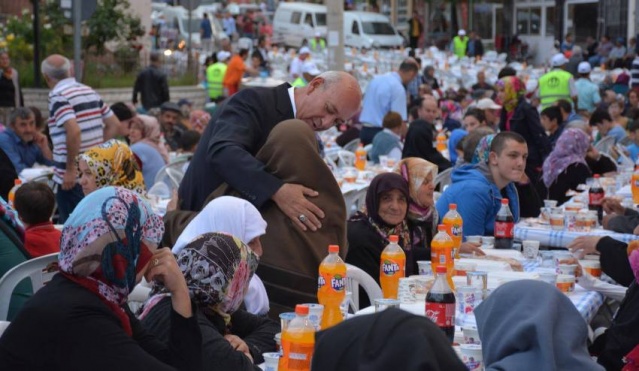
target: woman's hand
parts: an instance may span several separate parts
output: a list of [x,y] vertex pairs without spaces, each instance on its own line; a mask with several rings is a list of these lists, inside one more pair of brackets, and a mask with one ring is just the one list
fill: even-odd
[[155,281],[161,283],[168,289],[171,294],[173,309],[185,318],[189,318],[193,315],[189,293],[184,276],[178,266],[174,256],[169,248],[162,248],[156,250],[147,267],[145,277],[148,282]]
[[223,337],[231,344],[231,345],[234,349],[243,353],[253,362],[253,359],[250,353],[250,351],[248,345],[239,337],[235,335],[229,334],[228,334]]
[[581,255],[582,257],[589,254],[598,254],[596,247],[597,244],[602,237],[603,236],[583,236],[575,239],[568,244],[567,248],[572,252],[582,250]]
[[602,201],[602,206],[604,211],[608,214],[614,213],[619,215],[623,215],[625,213],[625,209],[621,204],[619,200],[615,197],[605,197]]
[[480,248],[481,245],[479,243],[463,242],[460,247],[460,253],[477,255],[478,256],[484,256],[485,254]]

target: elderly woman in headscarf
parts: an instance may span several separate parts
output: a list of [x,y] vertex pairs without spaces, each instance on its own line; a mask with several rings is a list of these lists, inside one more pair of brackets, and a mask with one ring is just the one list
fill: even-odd
[[[366,213],[359,212],[348,220],[347,228],[348,250],[345,261],[362,269],[379,283],[379,267],[382,250],[389,244],[389,235],[395,235],[399,236],[399,244],[405,252],[412,250],[412,241],[407,219],[410,195],[408,182],[401,175],[394,173],[383,173],[376,176],[372,181],[368,189],[365,200],[366,208]],[[364,294],[360,299],[360,306],[368,306],[368,301]],[[427,238],[423,234],[421,238]]]
[[124,142],[112,139],[89,149],[77,157],[78,168],[80,176],[79,182],[85,196],[93,192],[98,189],[108,186],[118,186],[126,188],[136,192],[142,196],[146,196],[146,188],[144,182],[142,173],[139,168],[132,150]]
[[[267,224],[258,211],[250,202],[236,197],[228,196],[223,196],[213,200],[189,222],[187,226],[180,235],[172,250],[176,255],[191,241],[198,236],[210,232],[221,232],[230,234],[237,237],[252,249],[258,257],[262,256],[262,247],[260,237],[266,233]],[[269,310],[269,301],[264,285],[257,275],[253,275],[245,300],[246,310],[250,313],[261,315],[267,314]]]
[[564,370],[568,371],[595,370],[603,370],[589,355],[587,347],[588,333],[587,324],[576,309],[571,300],[553,286],[543,282],[531,280],[523,280],[507,283],[499,287],[474,310],[482,346],[483,360],[486,371],[507,370],[533,371],[542,370]]
[[[0,339],[0,369],[7,370],[74,369],[111,370],[119,369],[146,370],[200,370],[202,366],[202,338],[186,283],[175,258],[169,249],[156,249],[164,230],[161,218],[153,213],[150,206],[139,194],[120,187],[105,187],[90,194],[81,201],[64,225],[59,256],[59,272],[27,302]],[[161,282],[170,294],[167,330],[170,334],[169,342],[162,342],[150,335],[128,309],[127,296],[143,276],[150,281]]]
[[522,217],[535,217],[539,215],[540,208],[543,204],[540,197],[544,192],[544,187],[540,180],[544,161],[552,149],[549,139],[541,123],[538,111],[527,102],[525,97],[526,91],[526,86],[517,76],[508,76],[500,79],[496,84],[499,99],[503,107],[501,117],[500,127],[501,131],[512,131],[521,135],[526,141],[528,148],[528,156],[526,162],[525,176],[516,184],[520,196]]
[[[274,335],[280,331],[279,324],[273,321],[250,314],[239,307],[248,288],[249,281],[258,265],[258,256],[237,237],[221,233],[206,233],[192,240],[177,253],[178,264],[186,280],[191,297],[198,305],[198,321],[202,334],[202,343],[198,346],[202,349],[203,363],[209,370],[259,370],[258,364],[263,362],[262,352],[275,351]],[[170,314],[170,294],[163,285],[155,285],[151,296],[147,301],[140,316],[145,327],[159,337],[166,340],[170,338],[169,327],[171,319]]]
[[155,177],[160,169],[170,162],[168,152],[162,141],[162,135],[159,123],[155,117],[147,115],[137,115],[131,122],[129,134],[129,138],[131,145],[131,149],[135,154],[141,163],[145,183],[147,188],[151,188],[155,181]]
[[590,139],[586,133],[579,129],[567,129],[561,135],[557,141],[555,147],[543,164],[543,174],[542,176],[544,184],[547,189],[547,198],[553,200],[557,200],[559,205],[569,200],[570,197],[565,194],[569,190],[577,190],[577,186],[585,183],[587,178],[591,177],[591,171],[586,162],[586,154],[590,146]]

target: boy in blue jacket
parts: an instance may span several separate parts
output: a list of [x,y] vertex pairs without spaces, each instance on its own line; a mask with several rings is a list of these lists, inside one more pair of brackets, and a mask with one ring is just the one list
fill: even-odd
[[487,162],[463,166],[453,171],[452,176],[452,183],[444,192],[435,204],[441,220],[448,210],[449,203],[456,203],[458,211],[463,219],[465,236],[478,235],[492,236],[494,231],[494,221],[501,205],[501,199],[505,197],[509,199],[509,205],[516,223],[519,219],[519,201],[517,192],[513,182],[519,181],[524,173],[528,151],[526,142],[522,136],[514,132],[501,132],[494,137],[490,146],[490,154]]

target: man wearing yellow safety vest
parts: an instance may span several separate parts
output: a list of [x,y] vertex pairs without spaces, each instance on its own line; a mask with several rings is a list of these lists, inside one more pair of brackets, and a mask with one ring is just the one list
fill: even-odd
[[557,101],[561,99],[574,102],[575,106],[577,104],[578,92],[576,88],[574,79],[572,74],[564,70],[564,66],[568,63],[568,59],[561,52],[552,57],[551,62],[552,69],[539,79],[538,89],[536,94],[540,100],[542,109],[551,106]]
[[310,40],[310,46],[311,50],[317,52],[322,51],[326,49],[326,44],[325,39],[321,38],[321,34],[320,32],[316,32],[314,38]]
[[226,62],[231,55],[231,53],[226,51],[219,51],[217,54],[217,62],[209,66],[206,71],[209,97],[212,102],[217,102],[224,99],[224,92],[223,83],[227,68]]
[[314,63],[310,61],[305,61],[302,67],[302,75],[295,79],[291,86],[296,87],[305,87],[314,77],[318,76],[321,72]]
[[458,35],[453,38],[452,47],[454,55],[461,59],[466,55],[469,39],[466,35],[465,29],[461,29],[458,31]]

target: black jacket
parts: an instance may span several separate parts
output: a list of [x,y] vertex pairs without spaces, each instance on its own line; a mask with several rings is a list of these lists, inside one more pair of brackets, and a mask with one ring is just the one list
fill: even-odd
[[198,211],[202,208],[207,197],[223,183],[227,183],[244,198],[259,208],[283,185],[282,181],[264,170],[264,165],[254,157],[265,142],[273,127],[283,121],[294,118],[293,108],[287,90],[291,86],[287,83],[274,88],[255,88],[242,90],[228,99],[218,108],[204,132],[179,189],[180,209],[185,210]]
[[431,162],[437,165],[440,172],[449,168],[452,166],[449,160],[446,159],[437,149],[433,147],[434,133],[434,129],[433,125],[422,119],[418,119],[410,123],[409,129],[406,135],[402,156],[402,158],[413,157],[418,157]]
[[132,101],[136,105],[138,101],[137,96],[141,93],[141,100],[143,108],[146,110],[157,107],[166,102],[170,101],[169,90],[166,74],[158,68],[153,66],[149,66],[139,73],[135,82]]
[[573,163],[568,166],[547,189],[544,199],[557,200],[560,206],[571,198],[565,194],[569,190],[577,191],[577,186],[581,184],[585,184],[587,178],[588,178],[592,175],[589,168],[584,163]]
[[0,338],[0,370],[7,370],[166,370],[202,370],[202,340],[196,316],[186,319],[172,310],[167,331],[171,333],[167,343],[163,343],[146,331],[132,313],[128,312],[132,329],[132,337],[126,334],[118,317],[102,301],[98,296],[58,273],[52,280],[32,297]]
[[[202,335],[202,349],[203,363],[208,370],[224,371],[259,370],[258,364],[264,362],[262,353],[275,351],[276,347],[274,337],[276,333],[280,332],[280,325],[276,322],[267,318],[256,316],[243,310],[236,311],[231,317],[231,333],[241,338],[247,345],[253,358],[253,362],[241,352],[234,349],[224,337],[226,329],[223,318],[217,314],[207,317],[201,309],[197,313],[197,319]],[[142,321],[143,325],[153,334],[164,340],[168,340],[170,336],[169,329],[171,319],[169,315],[171,308],[171,299],[167,297],[156,304]]]

